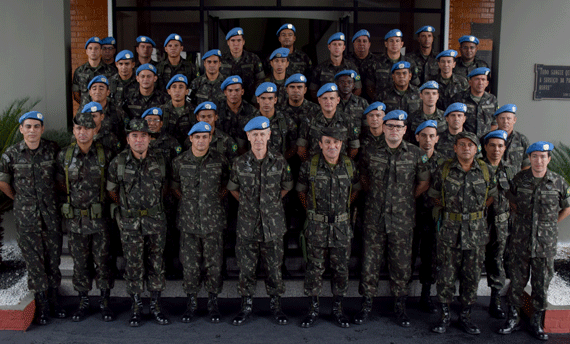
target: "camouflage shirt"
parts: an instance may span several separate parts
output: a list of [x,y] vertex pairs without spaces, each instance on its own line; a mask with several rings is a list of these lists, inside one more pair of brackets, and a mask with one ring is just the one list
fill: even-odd
[[109,68],[107,64],[103,63],[101,59],[100,64],[95,67],[91,67],[88,61],[76,69],[73,75],[72,86],[72,92],[80,92],[80,99],[83,99],[84,95],[88,93],[88,84],[94,77],[99,75],[103,75],[109,78],[114,74],[113,70]]
[[218,108],[222,103],[226,101],[226,97],[221,89],[221,85],[225,79],[223,75],[220,72],[218,76],[215,80],[211,81],[208,79],[207,75],[203,75],[193,80],[189,87],[191,91],[192,96],[195,100],[195,105],[199,104],[206,101],[210,101],[216,104]]
[[351,94],[349,99],[345,100],[341,98],[338,106],[340,110],[347,114],[351,119],[355,125],[361,128],[365,125],[367,119],[363,115],[364,110],[369,106],[368,101],[361,97]]
[[417,145],[417,142],[415,138],[415,132],[418,127],[425,121],[430,120],[437,120],[437,131],[438,135],[440,135],[447,130],[447,123],[445,120],[443,114],[445,113],[441,110],[436,108],[436,111],[432,114],[425,114],[421,108],[420,110],[409,114],[407,121],[407,141]]
[[490,68],[488,64],[483,60],[477,57],[475,57],[473,62],[468,65],[465,64],[461,58],[462,57],[460,57],[456,59],[456,66],[453,71],[454,74],[457,74],[462,76],[467,77],[470,72],[475,69],[481,67],[485,67]]
[[[313,71],[311,81],[308,87],[310,91],[311,90],[318,90],[322,86],[327,83],[334,83],[335,81],[334,76],[338,73],[344,70],[354,70],[359,75],[359,70],[353,62],[343,58],[339,66],[334,66],[332,61],[329,57],[327,60],[319,64]],[[357,76],[355,83],[355,89],[362,89],[362,84],[360,80],[360,76]]]
[[518,132],[513,130],[511,134],[508,137],[506,143],[506,148],[502,158],[503,162],[510,166],[515,174],[519,172],[523,168],[530,166],[530,161],[526,152],[527,149],[530,144],[526,136]]
[[151,139],[150,144],[148,148],[153,150],[157,153],[162,155],[167,165],[170,165],[173,160],[182,152],[182,148],[178,141],[172,136],[165,132],[161,131],[156,139]]
[[246,119],[251,119],[253,114],[256,110],[255,107],[243,99],[237,113],[234,113],[225,102],[218,107],[218,116],[217,127],[221,128],[224,132],[228,134],[242,147],[247,144],[247,138],[245,133],[243,130],[244,126],[239,125]]
[[447,159],[455,158],[456,154],[454,150],[455,138],[456,135],[451,134],[448,129],[439,135],[439,139],[436,145],[435,149],[440,153]]
[[157,86],[160,91],[165,91],[168,83],[172,77],[178,74],[181,74],[187,77],[188,83],[190,83],[200,75],[194,63],[185,59],[181,58],[179,64],[174,66],[169,61],[167,56],[163,61],[159,62],[156,68],[158,77]]
[[421,108],[421,101],[418,88],[412,85],[409,85],[406,91],[397,91],[395,87],[392,83],[392,86],[380,94],[377,98],[385,104],[386,108],[385,112],[387,113],[393,110],[399,109],[404,111],[408,114],[410,114],[420,110]]
[[138,90],[139,88],[139,83],[137,82],[135,73],[134,72],[130,79],[124,80],[117,74],[116,74],[109,78],[109,83],[110,97],[118,104],[120,104],[126,99],[127,95]]
[[163,112],[162,118],[163,122],[162,130],[177,139],[180,144],[186,139],[191,128],[197,122],[196,117],[193,112],[194,108],[191,104],[185,101],[184,107],[175,108],[172,103],[172,100],[169,100],[160,107]]
[[496,121],[494,117],[494,114],[497,109],[497,100],[495,96],[487,92],[484,93],[479,102],[477,102],[472,95],[470,89],[467,89],[466,91],[456,94],[455,98],[453,102],[460,102],[466,104],[467,108],[467,112],[465,114],[466,120],[463,126],[464,130],[474,133],[479,139],[490,131],[491,131],[491,126],[496,125]]
[[431,79],[439,83],[439,98],[437,103],[437,107],[442,110],[445,111],[449,105],[451,105],[456,94],[466,91],[469,87],[468,80],[463,76],[457,74],[453,74],[449,79],[444,79],[440,74]]
[[[238,154],[238,146],[234,139],[224,132],[216,128],[212,136],[212,139],[209,146],[211,150],[215,150],[224,155],[227,160],[231,163]],[[184,150],[189,150],[191,147],[191,143],[188,137],[184,142]]]
[[[279,110],[275,110],[275,115],[268,120],[270,121],[271,135],[268,144],[268,148],[283,155],[291,148],[296,145],[298,134],[298,128],[294,121],[290,118],[284,116]],[[262,116],[258,110],[256,110],[249,119],[242,118],[239,124],[240,128],[244,128],[248,121],[257,116]]]
[[294,51],[288,55],[289,65],[287,69],[287,74],[292,75],[298,73],[300,73],[306,76],[310,75],[312,68],[312,62],[308,55],[304,52],[298,49],[294,49]]
[[122,141],[117,137],[115,133],[105,130],[103,129],[97,133],[94,137],[93,142],[97,142],[101,143],[104,148],[110,152],[111,157],[115,157],[123,148]]
[[378,56],[370,53],[363,59],[359,59],[353,51],[345,58],[353,63],[357,66],[359,73],[360,71],[361,82],[364,87],[371,84],[370,79],[374,80],[375,76],[375,69],[377,65],[378,61]]
[[439,72],[439,66],[436,57],[438,53],[434,52],[432,48],[432,50],[428,56],[424,56],[420,49],[411,54],[406,56],[412,60],[416,65],[418,69],[418,74],[420,82],[420,85],[428,81],[433,80],[433,76],[437,75]]
[[378,145],[385,141],[384,134],[382,133],[378,136],[374,136],[368,127],[362,131],[362,133],[360,137],[360,149],[361,153],[365,151],[369,145]]
[[368,83],[367,87],[371,87],[375,89],[376,95],[378,95],[392,87],[393,81],[391,70],[392,66],[397,62],[404,61],[408,61],[410,64],[410,70],[412,74],[412,78],[409,84],[416,86],[420,85],[418,74],[418,69],[414,61],[406,56],[400,55],[399,60],[392,60],[386,55],[382,55],[377,58],[376,64],[373,69],[375,72],[373,77],[368,79]]
[[297,107],[291,106],[288,100],[281,108],[281,111],[285,117],[288,117],[294,120],[298,127],[300,126],[303,121],[309,121],[312,116],[316,114],[320,110],[320,106],[306,99],[304,99],[301,105]]
[[163,92],[159,91],[155,88],[153,92],[148,96],[143,96],[140,92],[140,90],[136,90],[128,95],[122,107],[122,108],[125,113],[125,127],[127,127],[127,122],[134,118],[141,118],[143,113],[148,109],[152,107],[160,107],[167,102],[167,98]]
[[[495,176],[496,177],[498,193],[494,200],[493,204],[489,207],[489,211],[487,215],[488,219],[488,223],[501,222],[508,220],[510,209],[510,205],[506,195],[510,189],[510,184],[514,176],[512,168],[502,162],[497,166],[492,166],[486,158],[485,161]],[[504,218],[498,219],[497,216],[500,216]]]
[[264,79],[265,75],[262,63],[259,57],[255,54],[244,49],[242,55],[237,61],[229,52],[222,53],[220,72],[222,74],[226,77],[233,75],[238,75],[242,78],[243,84],[242,84],[245,91],[244,99],[250,100],[254,96],[256,83]]

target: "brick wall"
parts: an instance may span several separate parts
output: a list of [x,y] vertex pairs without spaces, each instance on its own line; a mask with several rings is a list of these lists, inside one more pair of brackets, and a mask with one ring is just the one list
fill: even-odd
[[450,0],[450,19],[449,42],[449,49],[459,50],[459,46],[458,39],[464,35],[474,35],[479,38],[480,42],[477,50],[484,52],[492,50],[493,45],[493,41],[492,37],[494,20],[495,0]]

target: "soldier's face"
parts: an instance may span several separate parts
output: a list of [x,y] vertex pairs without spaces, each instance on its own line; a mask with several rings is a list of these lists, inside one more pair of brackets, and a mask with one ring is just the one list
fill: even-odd
[[421,91],[420,96],[421,99],[424,105],[431,106],[435,106],[439,98],[439,94],[438,90],[432,89],[425,89]]
[[514,128],[514,126],[517,120],[517,118],[515,114],[510,112],[503,112],[496,117],[498,128],[499,129],[506,131],[509,135],[511,134]]
[[474,157],[477,152],[477,146],[474,142],[467,138],[460,138],[454,145],[454,150],[459,160],[464,161],[471,161]]
[[136,132],[136,131],[128,134],[127,138],[127,142],[129,145],[132,151],[138,154],[144,154],[148,149],[150,143],[151,137],[148,133],[144,132]]
[[187,85],[183,82],[174,82],[167,91],[173,101],[178,102],[179,102],[183,101],[188,92]]
[[346,95],[352,92],[355,86],[354,79],[348,75],[344,75],[339,77],[336,81],[336,83],[339,89],[339,91],[342,95]]
[[150,58],[152,54],[153,48],[152,44],[148,43],[139,43],[137,47],[136,48],[137,54],[141,57],[146,58]]
[[435,146],[439,139],[436,128],[430,127],[426,127],[428,128],[423,129],[420,133],[416,135],[416,139],[419,143],[419,147],[426,152],[433,150]]
[[345,45],[344,41],[339,40],[335,40],[328,44],[328,48],[332,57],[341,57],[345,49]]
[[207,74],[215,74],[219,71],[220,67],[220,58],[217,56],[210,56],[204,60],[204,67],[206,71]]
[[267,145],[268,140],[269,141],[271,133],[271,128],[266,128],[268,129],[258,130],[252,130],[246,133],[247,135],[248,140],[251,144],[252,150],[261,150],[266,149]]
[[275,58],[270,61],[270,64],[275,74],[284,74],[289,64],[288,58]]
[[148,115],[143,118],[147,121],[150,131],[154,133],[158,133],[160,132],[163,125],[163,122],[161,116],[157,115]]
[[103,113],[99,112],[94,112],[93,114],[92,112],[93,119],[96,125],[96,130],[99,130],[101,126],[101,124],[105,116]]
[[279,42],[280,42],[282,47],[286,47],[288,48],[292,47],[296,40],[296,37],[294,31],[290,29],[285,29],[280,32],[280,33],[278,37]]
[[465,42],[461,44],[460,49],[462,57],[468,60],[470,60],[474,58],[477,52],[477,46],[475,43]]
[[488,140],[489,141],[485,144],[484,148],[486,152],[486,156],[491,160],[500,160],[502,157],[504,153],[506,148],[504,140],[497,138],[492,138]]
[[323,94],[318,98],[319,106],[320,104],[321,108],[324,113],[331,113],[336,111],[336,108],[340,101],[340,98],[337,92],[327,92]]
[[319,142],[318,142],[323,154],[327,160],[335,160],[339,157],[343,141],[327,136],[322,136]]
[[400,70],[395,70],[392,74],[393,80],[396,86],[404,88],[408,86],[411,79],[411,74],[409,70],[407,69],[398,69]]
[[532,172],[536,174],[541,174],[546,172],[547,168],[548,165],[551,160],[551,156],[549,156],[548,152],[542,152],[534,151],[536,152],[532,152],[529,156]]
[[386,141],[393,144],[399,144],[402,140],[407,128],[404,121],[396,120],[389,120],[383,123],[383,132],[385,136]]
[[301,101],[306,93],[307,89],[305,83],[291,83],[287,86],[286,91],[289,97],[292,101],[297,102]]
[[390,37],[389,39],[385,41],[385,46],[388,52],[394,54],[400,53],[401,50],[404,44],[401,37]]
[[170,40],[167,44],[165,48],[166,54],[167,52],[168,57],[173,58],[180,56],[180,54],[183,50],[183,46],[182,45],[179,41],[175,40]]
[[86,53],[88,57],[88,59],[93,60],[98,60],[101,56],[102,52],[101,51],[101,45],[97,43],[91,43],[87,46],[86,51]]
[[469,79],[469,84],[471,88],[474,93],[479,94],[484,92],[486,87],[488,86],[489,82],[486,75],[476,75],[478,76],[474,76]]
[[462,128],[466,118],[463,112],[451,112],[445,117],[446,121],[448,124],[448,126],[454,130],[458,130]]
[[116,48],[112,45],[103,45],[102,48],[102,57],[104,60],[108,60],[113,59],[114,61],[114,56],[116,52]]
[[227,43],[231,53],[234,54],[240,54],[244,51],[243,50],[245,43],[245,41],[241,35],[237,35],[239,36],[234,36],[227,40]]
[[218,117],[218,116],[214,110],[200,110],[196,116],[197,121],[207,122],[213,129],[215,126],[215,122],[217,121]]
[[375,129],[381,128],[384,116],[385,116],[385,112],[381,110],[371,110],[366,116],[367,123],[370,128]]
[[93,101],[101,103],[102,102],[110,95],[110,91],[107,85],[102,83],[94,83],[89,90],[89,94],[92,100]]
[[117,62],[115,62],[115,64],[118,70],[118,74],[122,77],[126,79],[132,76],[134,65],[135,65],[133,60],[131,59],[127,59],[129,60],[121,60]]
[[92,143],[95,132],[95,128],[86,128],[86,127],[75,124],[74,123],[73,130],[73,134],[76,139],[77,142],[83,144],[87,144]]
[[137,81],[139,84],[140,88],[148,90],[153,88],[156,81],[157,81],[157,77],[152,71],[146,70],[142,70],[136,77]]
[[189,139],[192,144],[192,150],[200,153],[203,154],[208,150],[211,140],[211,133],[205,132],[207,133],[195,133],[189,136]]
[[257,101],[261,112],[267,114],[271,113],[274,109],[277,102],[277,98],[275,93],[264,93],[257,97]]
[[422,32],[419,34],[418,41],[419,42],[421,47],[426,48],[428,48],[432,47],[433,41],[434,40],[433,33],[431,32]]
[[241,102],[244,91],[241,84],[235,84],[225,87],[227,88],[223,91],[226,97],[228,103],[233,104],[237,104]]
[[353,45],[354,51],[363,55],[368,55],[371,44],[369,38],[366,36],[360,36],[354,40]]
[[456,65],[456,62],[454,57],[440,57],[438,61],[438,65],[441,71],[446,74],[452,73],[453,69]]
[[44,127],[42,122],[38,120],[32,119],[25,119],[19,127],[20,132],[23,136],[25,142],[29,145],[33,145],[39,142],[44,131]]

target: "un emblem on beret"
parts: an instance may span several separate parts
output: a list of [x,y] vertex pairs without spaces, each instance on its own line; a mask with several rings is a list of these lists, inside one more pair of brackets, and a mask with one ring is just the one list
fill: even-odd
[[242,35],[242,31],[240,30],[238,30],[237,33],[238,35]]
[[404,114],[400,114],[398,117],[399,120],[404,120]]
[[507,133],[506,132],[502,134],[503,137],[506,141],[507,137]]
[[293,25],[292,27],[292,24],[288,24],[287,27],[288,29],[292,29]]
[[398,68],[404,68],[404,64],[402,63],[398,65]]
[[344,35],[340,35],[339,37],[342,41],[343,40],[345,39]]
[[382,111],[383,110],[382,106],[378,106],[377,109],[378,111]]
[[305,81],[305,77],[301,75],[299,78],[301,81]]
[[450,55],[453,57],[455,57],[456,53],[457,52],[453,51],[449,53],[451,54]]
[[179,82],[180,81],[184,81],[184,78],[182,77],[178,77]]
[[354,73],[350,73],[350,77],[353,78],[354,78]]
[[113,40],[112,39],[111,44],[115,45],[113,44],[116,44],[115,40]]
[[204,128],[207,130],[211,130],[209,125],[207,124],[203,126],[205,127]]
[[489,71],[485,71],[484,75],[486,75],[486,77],[489,73]]
[[267,92],[273,92],[273,87],[267,87]]
[[152,113],[155,115],[158,115],[158,109],[153,109]]
[[220,55],[221,55],[221,51],[219,50],[217,50],[217,54]]
[[238,82],[238,79],[236,78],[232,78],[232,82]]
[[94,40],[95,42],[99,42],[99,38],[97,37],[95,37]]
[[209,104],[205,104],[205,106],[203,106],[207,109],[211,109],[211,105]]
[[432,32],[433,31],[432,27],[428,27],[427,30],[428,32]]
[[95,106],[93,106],[89,109],[91,109],[91,112],[96,112],[97,111],[97,107]]
[[131,57],[130,54],[125,54],[125,56],[127,59]]
[[149,67],[149,69],[154,71],[155,67],[154,69],[154,66],[149,64],[148,69]]
[[41,113],[37,113],[37,118],[41,120],[43,119],[43,115]]
[[102,76],[101,81],[106,82],[107,82],[107,79],[103,77]]
[[181,37],[177,35],[176,34],[174,38],[177,40],[181,39],[179,38]]
[[545,151],[549,150],[549,145],[548,144],[544,144],[543,146],[543,150],[545,150]]
[[517,111],[516,110],[516,106],[513,106],[512,109],[513,112]]
[[475,39],[475,37],[474,36],[470,36],[469,39],[470,41],[474,41]]
[[332,87],[331,85],[331,90],[334,91],[338,90],[337,89],[337,87],[333,85]]
[[401,35],[402,37],[402,34],[399,30],[397,33],[396,31],[396,36],[400,37]]
[[146,37],[141,37],[141,41],[144,42],[146,41]]
[[265,122],[262,122],[262,128],[265,128],[263,129],[267,128],[268,125],[267,122],[263,121]]

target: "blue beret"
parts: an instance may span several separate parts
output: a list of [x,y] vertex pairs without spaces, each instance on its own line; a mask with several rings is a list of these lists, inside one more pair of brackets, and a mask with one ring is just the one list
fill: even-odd
[[335,80],[344,75],[350,76],[352,78],[356,80],[358,76],[357,72],[353,70],[344,70],[339,72],[334,76],[334,78]]
[[178,82],[182,82],[188,86],[188,81],[186,76],[182,74],[176,74],[171,78],[166,87],[167,91],[173,83]]
[[346,41],[344,33],[340,32],[336,32],[338,33],[335,33],[329,37],[327,44],[329,44],[334,41],[338,40],[342,41]]
[[289,85],[291,83],[305,83],[306,85],[307,79],[303,74],[297,73],[292,75],[288,78],[287,79],[285,83],[285,87]]
[[506,131],[502,130],[496,130],[489,132],[484,138],[484,142],[487,143],[489,139],[493,138],[497,138],[502,139],[506,142],[508,135],[508,134]]
[[494,113],[494,117],[495,117],[504,112],[510,112],[516,114],[517,108],[515,104],[506,104],[502,106]]
[[155,42],[149,37],[147,36],[139,36],[136,38],[136,42],[139,43],[150,43],[153,47],[157,47],[156,46]]
[[243,36],[243,32],[244,32],[242,28],[240,27],[235,27],[228,32],[226,36],[226,41],[230,39],[231,37],[239,35]]
[[205,110],[217,110],[217,109],[216,105],[212,102],[208,101],[206,101],[201,103],[195,108],[194,113],[195,114],[196,114],[200,111]]
[[455,50],[451,49],[440,52],[435,58],[439,60],[440,57],[452,57],[456,58],[458,56],[458,52]]
[[255,96],[257,97],[264,93],[276,93],[277,91],[277,87],[274,83],[270,82],[264,82],[258,86],[255,92]]
[[372,111],[376,110],[381,111],[385,111],[386,107],[386,106],[384,103],[377,101],[371,104],[364,110],[363,115],[365,115]]
[[112,37],[107,37],[101,40],[101,45],[112,45],[116,47],[116,40]]
[[439,88],[439,84],[435,81],[431,80],[433,81],[428,81],[423,84],[419,89],[420,92],[425,89],[434,89],[438,90]]
[[85,44],[85,49],[87,49],[88,45],[91,43],[96,43],[101,45],[101,39],[98,37],[94,36],[94,37],[89,38]]
[[283,30],[287,29],[291,30],[296,33],[296,29],[294,25],[289,23],[285,24],[283,24],[278,30],[276,34],[278,37],[280,33]]
[[285,58],[287,57],[289,53],[289,49],[287,48],[279,48],[275,50],[274,50],[269,59],[270,61],[274,59],[275,58]]
[[252,119],[248,122],[244,128],[244,132],[248,132],[252,130],[261,130],[268,129],[270,126],[269,119],[263,116],[257,116]]
[[144,111],[141,117],[142,118],[144,118],[149,115],[156,115],[162,117],[163,112],[160,108],[156,107],[152,107]]
[[389,120],[397,120],[404,121],[406,120],[408,115],[407,114],[405,111],[401,110],[393,110],[389,112],[383,117],[383,122],[385,122]]
[[490,69],[486,67],[480,67],[472,70],[468,75],[468,79],[469,79],[475,76],[482,75],[488,76],[490,73]]
[[478,45],[479,43],[479,41],[477,37],[470,35],[465,35],[459,38],[459,42],[460,44],[466,42],[474,43],[474,44]]
[[402,38],[403,36],[402,32],[398,29],[392,29],[394,30],[390,30],[385,36],[384,39],[387,40],[392,37],[398,37]]
[[19,123],[21,124],[27,119],[33,119],[41,121],[43,123],[44,116],[39,112],[37,111],[31,111],[26,113],[19,118]]
[[221,58],[222,54],[221,55],[221,50],[217,49],[212,49],[214,50],[208,50],[210,51],[206,52],[202,58],[203,61],[209,57],[213,56],[217,56]]
[[108,86],[109,86],[108,80],[106,76],[102,75],[97,75],[99,76],[96,76],[90,81],[88,85],[88,89],[90,89],[93,84],[98,83],[102,83]]
[[431,127],[437,129],[437,126],[438,124],[436,120],[426,120],[418,126],[415,132],[415,135],[417,135],[424,129],[428,127]]
[[369,38],[369,40],[371,36],[368,30],[362,29],[355,33],[352,39],[352,42],[354,42],[358,37],[365,36]]
[[551,151],[554,149],[554,145],[552,143],[545,141],[539,141],[530,145],[527,149],[526,154],[530,154],[535,151],[544,152]]
[[338,88],[336,84],[332,83],[327,83],[321,87],[318,91],[317,93],[317,97],[319,97],[328,92],[337,92],[338,90]]
[[401,61],[394,64],[393,65],[391,69],[391,73],[394,73],[395,70],[404,69],[411,69],[411,65],[409,62],[405,61]]
[[243,82],[240,76],[236,75],[234,75],[225,79],[223,83],[221,85],[221,90],[223,91],[225,90],[227,86],[235,84],[243,84]]
[[467,112],[467,107],[464,103],[458,102],[456,102],[447,107],[446,111],[444,113],[444,117],[445,117],[452,112],[460,112],[464,113]]
[[427,25],[422,27],[415,32],[415,34],[420,34],[422,32],[428,32],[435,33],[435,28],[432,26]]
[[172,40],[174,40],[179,41],[182,45],[183,41],[181,37],[181,36],[175,33],[171,34],[166,38],[166,39],[164,43],[164,47]]
[[143,64],[137,68],[136,73],[137,77],[141,71],[148,70],[152,72],[156,75],[157,73],[156,67],[153,65],[149,63],[145,63],[147,64]]
[[88,102],[83,108],[81,112],[81,113],[85,113],[102,112],[103,110],[103,109],[100,103],[96,102]]
[[211,125],[207,123],[201,121],[195,124],[194,124],[188,133],[188,136],[190,136],[195,133],[210,133],[211,131]]
[[129,50],[123,50],[116,55],[115,62],[122,60],[134,59],[134,54]]

